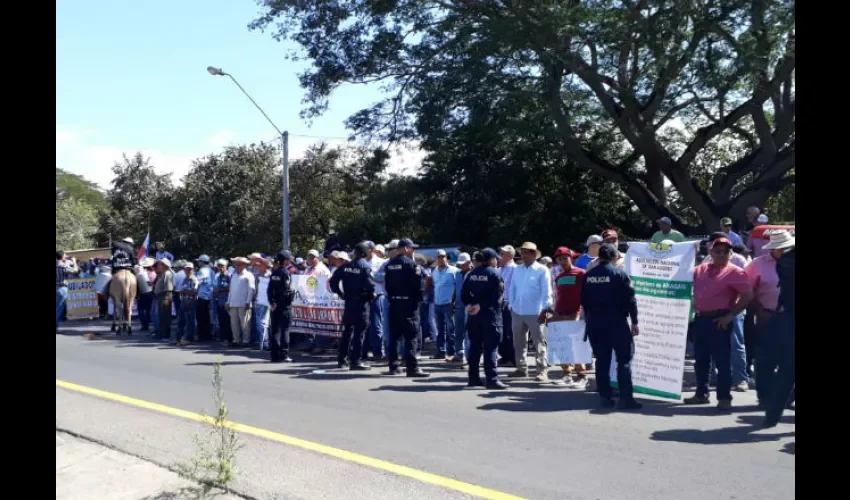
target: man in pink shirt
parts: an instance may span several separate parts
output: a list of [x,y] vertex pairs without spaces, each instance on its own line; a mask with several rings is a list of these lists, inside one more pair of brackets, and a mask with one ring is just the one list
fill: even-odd
[[731,349],[732,327],[736,318],[747,306],[752,299],[753,293],[745,271],[729,262],[732,252],[732,243],[727,237],[715,239],[710,248],[711,262],[697,266],[694,272],[694,307],[696,311],[693,327],[694,337],[695,373],[698,381],[695,395],[683,401],[687,404],[709,404],[709,373],[712,359],[717,367],[717,408],[728,410],[731,406]]
[[755,312],[757,337],[756,343],[758,351],[758,365],[762,369],[756,371],[757,381],[757,392],[760,402],[765,402],[766,390],[772,383],[775,377],[773,373],[776,367],[775,340],[769,336],[767,329],[771,319],[776,311],[780,295],[779,278],[777,271],[777,261],[787,251],[795,246],[795,239],[788,231],[782,230],[771,234],[769,242],[763,247],[768,253],[753,260],[746,272],[754,293],[754,298],[749,307]]

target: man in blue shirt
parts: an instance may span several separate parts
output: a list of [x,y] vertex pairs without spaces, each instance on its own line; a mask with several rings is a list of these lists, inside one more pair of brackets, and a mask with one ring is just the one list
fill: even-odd
[[464,252],[459,255],[456,264],[459,271],[454,274],[455,286],[454,322],[455,328],[454,356],[446,361],[450,363],[464,365],[468,358],[469,342],[467,336],[467,315],[462,297],[462,288],[465,278],[472,269],[472,262],[468,253]]
[[448,257],[445,250],[439,248],[436,259],[436,267],[432,272],[431,277],[433,285],[435,318],[437,327],[436,352],[435,359],[446,359],[447,355],[452,357],[456,356],[455,345],[454,303],[455,299],[455,276],[458,272],[457,268],[448,263]]
[[196,312],[198,341],[207,341],[212,339],[211,311],[211,301],[213,297],[214,279],[213,271],[210,265],[210,257],[204,254],[198,257],[199,268],[196,274],[199,284],[198,288]]
[[732,230],[733,224],[732,218],[727,217],[723,217],[720,222],[720,230],[728,235],[728,237],[734,246],[737,245],[744,245],[743,238]]

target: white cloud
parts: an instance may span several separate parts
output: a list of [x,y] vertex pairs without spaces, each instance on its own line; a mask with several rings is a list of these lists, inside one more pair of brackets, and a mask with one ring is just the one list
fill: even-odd
[[[57,125],[56,134],[56,166],[84,177],[105,189],[109,188],[113,175],[111,169],[114,163],[122,160],[122,154],[132,155],[136,153],[135,149],[123,149],[114,145],[98,144],[95,132]],[[141,153],[150,159],[151,163],[159,174],[172,174],[172,179],[176,184],[187,173],[193,160],[210,153],[210,149],[219,150],[234,143],[238,134],[229,130],[222,130],[208,138],[197,154],[189,155],[172,153],[155,149],[142,149]],[[417,142],[392,148],[389,172],[397,174],[414,175],[419,171],[425,152],[420,150]],[[289,141],[289,160],[302,158],[309,147],[321,141],[316,138],[291,135]],[[344,139],[326,139],[328,145],[343,146],[350,143]],[[269,138],[264,142],[279,143],[279,138]]]
[[[109,188],[113,175],[111,169],[115,162],[121,161],[123,154],[132,155],[136,153],[136,149],[124,149],[110,145],[97,144],[92,138],[95,134],[85,131],[80,131],[65,127],[57,126],[56,137],[56,166],[70,172],[80,175],[105,189]],[[149,158],[156,171],[161,174],[172,174],[173,181],[179,181],[189,170],[192,160],[201,155],[186,155],[174,154],[153,149],[141,149],[142,155]]]

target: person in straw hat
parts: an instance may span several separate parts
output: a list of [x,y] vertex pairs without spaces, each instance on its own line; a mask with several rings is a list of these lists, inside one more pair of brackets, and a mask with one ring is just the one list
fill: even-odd
[[536,381],[547,381],[548,366],[546,342],[545,312],[552,307],[553,294],[550,273],[547,267],[537,262],[542,254],[533,242],[525,242],[519,248],[523,264],[517,266],[513,272],[510,286],[511,310],[516,369],[509,377],[523,378],[528,376],[527,356],[528,352],[528,339],[529,333],[535,346],[536,370]]
[[169,339],[172,314],[172,307],[174,287],[174,274],[171,267],[171,261],[167,258],[162,258],[156,264],[155,270],[158,275],[154,287],[154,295],[157,306],[157,314],[158,318],[157,333],[158,338],[163,339]]
[[786,230],[772,232],[769,242],[762,247],[766,253],[754,259],[745,270],[754,292],[754,298],[751,305],[755,313],[757,338],[755,344],[757,351],[756,389],[760,403],[764,406],[773,390],[777,387],[777,369],[782,355],[780,342],[768,330],[774,326],[772,321],[779,306],[780,280],[777,265],[785,253],[795,247],[795,238]]

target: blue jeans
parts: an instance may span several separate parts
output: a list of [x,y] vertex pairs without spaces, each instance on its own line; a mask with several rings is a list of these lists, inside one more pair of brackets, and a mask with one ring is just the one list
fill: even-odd
[[[420,307],[420,322],[423,340],[423,343],[426,337],[434,340],[436,339],[437,329],[434,311],[434,304],[431,302],[423,302]],[[422,346],[419,346],[420,351]]]
[[[196,320],[196,300],[181,300],[181,307],[178,313],[178,327],[176,332],[172,334],[172,340],[194,341],[197,327]],[[178,338],[174,338],[175,333]]]
[[383,345],[388,344],[389,336],[389,332],[386,326],[388,322],[388,302],[386,296],[382,295],[376,298],[371,304],[370,313],[370,325],[362,349],[362,358],[366,358],[370,350],[375,358],[380,358],[383,354]]
[[448,304],[434,305],[434,315],[435,319],[437,336],[436,341],[436,352],[442,354],[455,355],[455,332],[454,315],[452,309],[452,304]]
[[258,304],[255,305],[254,311],[254,315],[252,319],[254,326],[252,330],[255,329],[257,333],[257,342],[259,342],[262,349],[268,342],[268,336],[269,314],[268,316],[269,306]]
[[[747,356],[745,348],[744,330],[745,312],[743,312],[732,321],[731,346],[730,357],[732,384],[737,385],[744,382],[749,383],[750,379],[747,373]],[[716,365],[712,359],[711,370],[711,383],[715,384],[717,379],[716,372]]]
[[212,327],[213,333],[213,338],[219,338],[218,312],[218,303],[217,298],[213,297],[210,302],[210,323]]
[[152,300],[151,311],[151,319],[153,327],[150,334],[154,334],[158,332],[159,322],[159,300],[155,295]]
[[454,339],[454,350],[456,358],[460,352],[464,353],[464,358],[468,359],[469,357],[470,342],[468,337],[467,328],[467,314],[464,305],[456,304],[454,315],[455,334]]
[[56,287],[56,329],[58,330],[60,322],[65,314],[67,302],[68,293],[68,289],[67,285],[62,287]]

